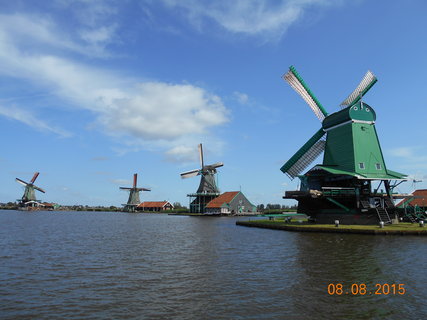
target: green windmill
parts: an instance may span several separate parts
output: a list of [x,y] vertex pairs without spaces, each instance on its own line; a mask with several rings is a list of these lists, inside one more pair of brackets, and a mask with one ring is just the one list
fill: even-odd
[[[283,77],[307,103],[321,122],[321,127],[280,169],[292,179],[299,177],[301,182],[299,191],[286,191],[284,198],[298,200],[298,212],[307,214],[315,221],[323,223],[333,223],[336,218],[343,224],[376,224],[380,221],[390,224],[392,219],[397,217],[393,199],[393,188],[397,185],[406,180],[406,175],[389,170],[386,166],[375,127],[376,113],[372,108],[361,99],[377,81],[373,73],[368,71],[358,86],[341,104],[342,109],[334,113],[328,114],[297,72],[293,66]],[[323,163],[316,165],[304,174],[302,174],[307,168],[323,152]]]
[[20,207],[37,207],[40,200],[37,200],[35,194],[35,190],[45,193],[45,191],[39,187],[35,186],[34,184],[36,180],[39,175],[39,172],[35,172],[32,178],[29,183],[18,178],[16,178],[16,181],[25,187],[24,192],[24,193],[21,199],[18,199]]

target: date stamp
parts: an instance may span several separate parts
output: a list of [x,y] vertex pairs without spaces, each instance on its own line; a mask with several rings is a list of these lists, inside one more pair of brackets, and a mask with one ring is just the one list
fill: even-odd
[[402,295],[406,294],[405,284],[390,284],[386,283],[382,284],[377,282],[374,286],[370,286],[364,283],[354,283],[347,285],[340,283],[330,283],[327,287],[327,291],[329,295],[384,295]]

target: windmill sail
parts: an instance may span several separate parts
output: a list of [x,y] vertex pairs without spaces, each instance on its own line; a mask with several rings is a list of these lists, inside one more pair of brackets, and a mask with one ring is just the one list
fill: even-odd
[[203,152],[202,144],[201,143],[198,145],[199,155],[200,163],[202,169],[204,167],[204,163]]
[[183,179],[192,177],[196,176],[200,174],[200,169],[196,169],[194,170],[193,170],[186,172],[180,174]]
[[17,180],[15,181],[21,184],[21,185],[26,186],[28,185],[28,183],[18,178],[14,179]]
[[215,164],[205,165],[204,161],[204,157],[202,144],[198,144],[198,148],[200,164],[200,169],[196,169],[181,173],[181,178],[188,178],[196,176],[201,175],[201,179],[199,187],[196,193],[219,193],[219,190],[215,182],[215,174],[217,173],[216,168],[222,167],[224,164],[221,162],[213,163]]
[[134,174],[133,184],[133,188],[136,188],[137,186],[137,173]]
[[288,72],[283,76],[284,80],[288,82],[295,91],[303,98],[313,111],[319,120],[322,121],[326,117],[328,113],[326,111],[317,99],[310,90],[293,66],[291,66]]
[[215,163],[211,165],[208,165],[209,167],[214,168],[222,167],[224,164],[221,162],[217,162],[219,163]]
[[282,166],[281,171],[293,179],[304,171],[325,149],[325,132],[321,128]]
[[43,193],[46,193],[44,192],[46,191],[41,188],[34,185],[33,186],[34,189],[39,191]]
[[30,182],[32,183],[30,184],[34,184],[35,181],[39,175],[39,172],[35,172],[35,173],[32,178]]
[[349,107],[353,105],[359,101],[369,90],[377,81],[376,77],[372,72],[368,70],[364,77],[356,88],[341,104],[341,108]]

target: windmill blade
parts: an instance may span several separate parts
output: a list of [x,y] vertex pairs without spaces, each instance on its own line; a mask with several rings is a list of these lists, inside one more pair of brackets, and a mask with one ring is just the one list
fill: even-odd
[[304,171],[324,150],[325,146],[325,132],[321,128],[282,166],[281,171],[288,175],[292,179],[293,179]]
[[133,188],[127,187],[118,187],[122,190],[130,190]]
[[199,154],[199,156],[201,168],[205,167],[204,166],[203,151],[202,145],[201,142],[198,146]]
[[288,72],[283,76],[284,80],[288,82],[295,91],[303,98],[313,111],[321,122],[328,114],[320,103],[310,90],[293,66],[291,66]]
[[35,172],[35,173],[33,177],[30,182],[32,183],[30,184],[33,184],[39,175],[39,172]]
[[200,173],[200,169],[197,169],[193,170],[186,172],[180,174],[182,179],[187,178],[188,178],[199,175]]
[[211,165],[208,165],[208,167],[215,168],[222,167],[224,164],[221,162],[217,162],[219,163],[215,163]]
[[134,174],[133,184],[133,188],[136,188],[137,184],[137,173]]
[[372,72],[368,70],[364,77],[356,88],[341,104],[341,108],[349,107],[353,105],[359,101],[369,90],[377,81],[376,77]]
[[33,184],[33,188],[43,193],[46,193],[44,192],[46,191],[41,188],[34,185]]
[[149,188],[133,188],[130,190],[135,190],[139,192],[140,191],[151,191],[151,189]]
[[24,186],[28,186],[26,185],[30,184],[18,178],[16,178],[16,182],[17,182]]

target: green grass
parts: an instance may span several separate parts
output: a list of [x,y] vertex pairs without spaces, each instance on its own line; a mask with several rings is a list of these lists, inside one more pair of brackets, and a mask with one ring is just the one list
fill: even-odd
[[374,234],[408,234],[427,235],[427,227],[420,227],[418,223],[404,223],[385,225],[383,229],[376,225],[341,225],[337,227],[331,224],[319,224],[309,223],[306,221],[299,222],[294,220],[290,222],[285,222],[282,220],[254,220],[250,221],[239,221],[235,224],[250,227],[255,227],[295,231],[324,232],[349,233]]
[[[298,226],[302,228],[335,228],[358,229],[366,229],[373,230],[382,229],[377,225],[340,225],[339,227],[335,227],[335,225],[331,224],[322,224],[308,223],[306,219],[301,222],[297,220],[292,220],[291,222],[287,223],[283,221],[277,220],[258,220],[256,221],[268,224],[285,225],[289,225]],[[407,230],[411,229],[422,230],[427,230],[427,226],[425,227],[420,227],[418,223],[401,223],[397,224],[384,225],[384,229],[397,230]]]

